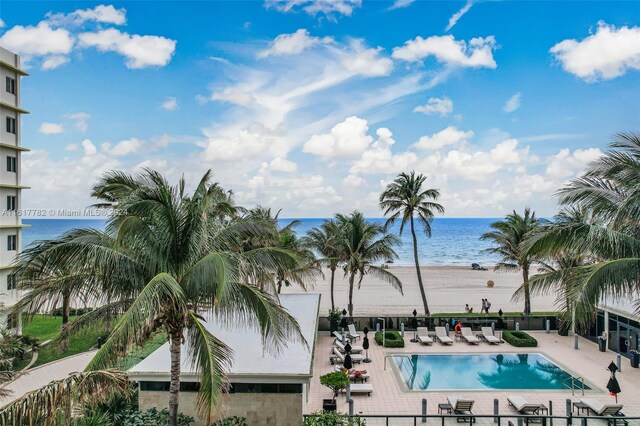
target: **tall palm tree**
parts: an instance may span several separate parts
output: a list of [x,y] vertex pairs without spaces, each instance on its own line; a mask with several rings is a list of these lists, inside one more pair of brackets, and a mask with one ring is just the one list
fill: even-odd
[[[589,221],[568,222],[554,227],[532,238],[528,243],[529,249],[546,251],[563,250],[589,254],[592,260],[589,264],[571,267],[564,271],[564,280],[569,288],[578,325],[588,325],[593,317],[595,307],[604,298],[617,298],[624,297],[635,299],[637,308],[640,313],[640,213],[640,134],[618,134],[610,145],[610,150],[589,165],[582,175],[572,180],[558,191],[559,201],[563,204],[588,209],[592,215]],[[551,275],[540,278],[540,286],[555,281],[557,277]]]
[[362,213],[355,211],[349,215],[336,214],[336,218],[340,231],[340,238],[339,243],[340,249],[344,254],[344,271],[349,281],[349,299],[348,308],[349,316],[353,317],[353,292],[356,276],[358,276],[358,288],[360,288],[365,275],[370,274],[377,277],[390,284],[394,288],[402,293],[402,283],[396,276],[387,270],[374,265],[375,263],[397,258],[397,254],[394,249],[400,242],[398,237],[387,233],[382,225],[366,221]]
[[304,238],[304,244],[316,251],[323,257],[317,260],[329,268],[331,274],[330,279],[331,310],[335,310],[334,288],[335,280],[335,273],[342,259],[343,255],[339,244],[340,236],[340,229],[336,220],[325,220],[321,226],[310,229]]
[[415,266],[425,314],[430,314],[419,263],[417,240],[414,222],[416,218],[422,226],[427,237],[431,237],[431,223],[436,213],[444,213],[444,207],[436,202],[440,195],[438,189],[427,189],[422,187],[428,177],[421,174],[416,175],[414,170],[408,174],[404,173],[399,174],[395,180],[389,184],[380,196],[379,202],[385,216],[389,216],[385,226],[389,226],[399,218],[402,218],[399,232],[401,236],[408,221],[412,237]]
[[523,216],[514,211],[503,220],[495,222],[490,225],[492,231],[485,233],[481,236],[481,240],[492,240],[495,246],[487,249],[487,252],[500,256],[500,260],[493,270],[515,271],[522,270],[523,285],[522,283],[525,303],[524,313],[528,316],[531,312],[530,292],[529,283],[529,275],[532,264],[536,261],[537,257],[532,251],[526,249],[523,245],[525,240],[529,237],[538,229],[540,222],[529,208],[526,208]]
[[282,263],[292,267],[298,264],[296,257],[285,250],[262,247],[245,251],[239,250],[242,242],[272,231],[259,222],[242,219],[226,219],[227,215],[216,210],[220,187],[210,179],[210,172],[206,173],[190,195],[185,190],[186,183],[183,178],[173,187],[158,172],[147,170],[135,177],[120,173],[111,173],[104,176],[94,188],[94,195],[117,206],[117,213],[108,222],[105,231],[89,230],[72,230],[23,261],[38,263],[44,271],[57,266],[91,274],[96,278],[86,283],[88,292],[99,294],[104,305],[69,322],[64,332],[72,334],[106,319],[115,321],[108,339],[87,367],[88,372],[113,367],[132,345],[141,345],[151,337],[156,330],[165,330],[170,344],[170,379],[169,402],[170,425],[176,426],[180,383],[181,345],[186,342],[193,362],[202,376],[198,407],[205,417],[210,417],[224,382],[224,373],[232,358],[231,350],[206,329],[203,319],[205,312],[224,322],[227,318],[261,331],[266,351],[275,350],[287,341],[304,341],[297,323],[280,304],[277,298],[253,284],[256,272],[265,269],[273,271]]

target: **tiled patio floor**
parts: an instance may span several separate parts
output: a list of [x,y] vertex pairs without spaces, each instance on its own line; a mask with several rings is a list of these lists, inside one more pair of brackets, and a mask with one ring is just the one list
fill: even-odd
[[[548,404],[552,401],[554,414],[561,415],[565,413],[566,399],[579,400],[581,396],[578,391],[574,397],[570,391],[473,391],[440,392],[436,391],[404,392],[390,364],[384,370],[384,357],[389,354],[469,353],[514,353],[537,352],[546,355],[566,370],[578,376],[583,376],[589,382],[599,388],[587,392],[589,396],[605,402],[615,402],[605,389],[610,374],[606,367],[617,356],[613,351],[599,352],[596,344],[580,338],[578,350],[573,349],[573,337],[563,337],[555,333],[533,332],[540,345],[536,348],[516,348],[506,343],[499,345],[489,345],[483,342],[478,346],[471,346],[458,341],[452,346],[443,346],[438,343],[428,346],[410,342],[413,333],[407,332],[405,336],[405,347],[398,349],[381,348],[371,339],[369,355],[373,362],[355,366],[367,370],[371,376],[369,380],[374,390],[371,396],[361,395],[353,396],[356,414],[401,414],[417,415],[421,413],[422,398],[427,398],[428,414],[436,414],[438,403],[446,402],[449,395],[458,395],[475,400],[474,414],[493,414],[494,397],[499,399],[500,414],[515,414],[515,410],[507,405],[508,394],[521,394],[531,402]],[[331,391],[320,384],[319,377],[333,369],[328,359],[333,340],[328,333],[320,333],[317,340],[314,363],[314,375],[309,392],[305,413],[321,410],[322,398],[331,398]],[[622,391],[618,397],[619,403],[624,404],[623,412],[628,416],[640,416],[640,369],[631,369],[629,359],[622,357],[622,372],[617,374]],[[338,411],[347,412],[349,407],[342,395],[338,400]],[[413,419],[397,419],[388,425],[413,425]],[[477,424],[494,424],[492,419],[478,419]],[[382,421],[368,420],[367,425],[387,424]],[[440,424],[440,420],[429,420],[428,424]],[[589,420],[589,424],[607,424],[603,422]],[[640,426],[640,420],[630,422],[630,425]],[[555,421],[556,426],[566,422]],[[445,424],[455,424],[454,420]]]

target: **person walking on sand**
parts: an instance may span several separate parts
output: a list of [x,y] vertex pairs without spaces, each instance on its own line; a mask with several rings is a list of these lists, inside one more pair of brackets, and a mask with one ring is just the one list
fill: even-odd
[[480,312],[481,314],[485,312],[486,306],[486,300],[484,299],[482,299],[481,310]]
[[489,310],[491,306],[491,304],[488,300],[487,298],[485,301],[485,310],[486,314],[489,314]]

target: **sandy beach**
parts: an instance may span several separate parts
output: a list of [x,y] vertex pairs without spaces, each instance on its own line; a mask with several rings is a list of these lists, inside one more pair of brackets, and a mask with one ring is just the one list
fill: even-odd
[[[491,311],[520,312],[523,308],[523,301],[513,302],[511,298],[514,292],[522,284],[522,277],[520,273],[495,272],[491,269],[486,271],[474,271],[467,267],[442,266],[421,268],[431,313],[456,312],[463,312],[466,302],[472,307],[474,312],[480,312],[481,299],[486,298],[492,303]],[[354,289],[354,316],[371,316],[383,314],[410,314],[414,308],[421,312],[422,304],[415,268],[411,266],[392,266],[388,268],[403,282],[403,294],[395,290],[389,285],[372,276],[365,276],[360,289]],[[318,277],[314,287],[308,291],[321,293],[321,312],[325,313],[331,308],[330,293],[330,270],[324,270],[324,278]],[[340,309],[345,308],[348,302],[348,281],[340,269],[336,273],[334,297],[336,304]],[[554,311],[554,295],[532,297],[532,311]],[[282,293],[291,293],[304,291],[297,286],[283,287]],[[493,280],[495,284],[493,288],[487,288],[487,280]]]

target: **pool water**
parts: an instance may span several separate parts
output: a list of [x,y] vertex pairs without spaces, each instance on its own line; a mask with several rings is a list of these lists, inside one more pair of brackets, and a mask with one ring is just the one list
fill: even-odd
[[[526,354],[478,354],[444,355],[428,354],[395,356],[392,358],[402,379],[409,390],[481,390],[504,389],[553,390],[561,390],[571,385],[571,375],[541,354],[536,353]],[[585,390],[590,388],[585,385]]]

